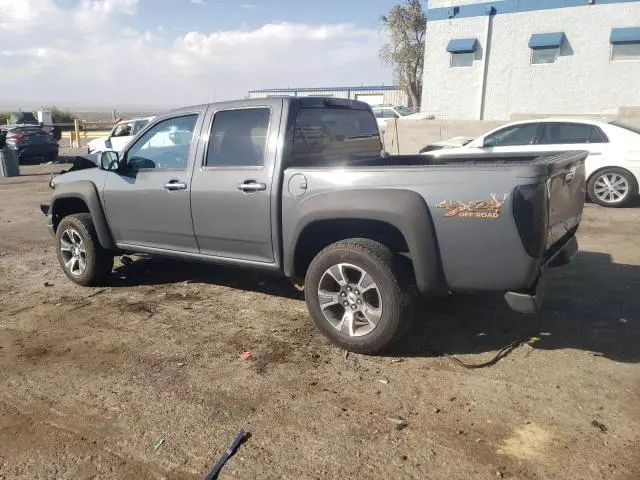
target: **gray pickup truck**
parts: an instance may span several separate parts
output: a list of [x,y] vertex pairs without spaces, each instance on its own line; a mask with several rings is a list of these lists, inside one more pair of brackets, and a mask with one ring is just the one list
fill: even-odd
[[389,156],[383,152],[375,118],[369,106],[361,102],[327,98],[270,98],[190,107],[161,115],[148,124],[121,153],[102,152],[97,166],[61,174],[52,180],[52,204],[44,209],[51,232],[56,236],[58,259],[68,278],[81,285],[96,285],[111,273],[114,255],[139,252],[194,261],[274,271],[304,282],[306,302],[316,324],[334,343],[355,352],[372,353],[387,348],[406,329],[407,309],[416,293],[435,294],[452,291],[503,291],[511,307],[526,314],[538,311],[542,298],[542,275],[545,267],[566,264],[577,249],[575,234],[581,219],[585,194],[584,151],[550,155],[479,155],[471,157]]

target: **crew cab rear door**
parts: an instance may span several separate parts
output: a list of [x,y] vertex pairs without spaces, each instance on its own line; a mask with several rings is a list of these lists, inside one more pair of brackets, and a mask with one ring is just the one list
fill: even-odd
[[201,254],[264,263],[274,263],[272,232],[272,188],[275,172],[282,104],[282,99],[265,99],[264,105],[236,103],[231,107],[213,107],[207,114],[203,136],[206,144],[196,162],[194,169],[191,196],[191,204],[194,229]]

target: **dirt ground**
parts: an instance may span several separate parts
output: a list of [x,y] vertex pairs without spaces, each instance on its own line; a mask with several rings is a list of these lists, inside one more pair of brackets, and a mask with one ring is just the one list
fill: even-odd
[[[587,204],[579,238],[581,250],[572,265],[549,272],[545,310],[536,318],[510,313],[500,296],[460,295],[421,304],[413,329],[393,355],[372,357],[344,353],[327,342],[313,327],[301,294],[286,281],[239,270],[138,258],[128,268],[118,263],[110,284],[103,288],[81,288],[69,282],[60,269],[38,205],[48,201],[47,173],[60,166],[23,167],[23,176],[0,180],[0,479],[201,479],[243,427],[253,435],[221,472],[220,479],[345,479],[349,478],[490,479],[639,479],[640,471],[640,208],[613,210]],[[464,369],[444,353],[473,365],[489,361],[503,347],[520,339],[529,339],[486,368]],[[399,430],[389,419],[405,419],[407,427]],[[239,358],[245,350],[253,353],[249,361]]]

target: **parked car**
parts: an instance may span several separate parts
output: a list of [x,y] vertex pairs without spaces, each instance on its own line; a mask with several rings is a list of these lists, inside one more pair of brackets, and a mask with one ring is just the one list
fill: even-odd
[[[510,164],[509,154],[470,154],[466,156],[384,156],[375,117],[366,103],[332,98],[307,97],[258,99],[190,107],[156,117],[122,152],[108,151],[100,153],[100,166],[62,174],[52,179],[52,203],[42,207],[55,240],[58,260],[68,278],[81,285],[96,285],[111,272],[115,255],[130,252],[271,271],[303,281],[308,308],[317,326],[336,344],[353,351],[369,353],[388,348],[405,329],[413,291],[435,294],[458,290],[503,291],[508,304],[519,312],[534,313],[541,307],[544,268],[566,264],[577,249],[576,233],[584,206],[584,151],[543,156],[517,154],[519,162]],[[177,131],[175,145],[165,146],[152,140]]]
[[[586,162],[587,194],[592,201],[606,207],[619,207],[628,205],[639,192],[640,174],[640,128],[616,121],[608,122],[560,118],[514,122],[493,130],[459,148],[448,150],[446,154],[466,155],[480,153],[498,153],[517,154],[525,152],[547,152],[573,150],[585,150],[589,152]],[[428,147],[421,152],[428,154]]]
[[153,117],[140,118],[123,121],[116,124],[108,136],[95,139],[90,141],[87,148],[89,154],[110,150],[120,151],[129,143],[132,138],[146,126]]
[[14,151],[18,158],[20,164],[30,163],[38,160],[55,162],[58,157],[58,143],[53,135],[38,125],[7,125],[0,128],[6,131],[6,147]]

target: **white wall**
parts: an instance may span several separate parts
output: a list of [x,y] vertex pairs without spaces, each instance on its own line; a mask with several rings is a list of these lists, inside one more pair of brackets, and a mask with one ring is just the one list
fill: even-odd
[[[620,107],[640,105],[640,90],[637,86],[640,75],[640,62],[610,62],[610,38],[611,28],[640,26],[640,2],[575,7],[498,15],[494,16],[488,69],[485,120],[507,120],[513,114],[616,114]],[[464,119],[479,119],[479,103],[482,80],[482,61],[477,60],[471,68],[450,69],[446,47],[450,39],[477,37],[483,50],[487,16],[433,21],[428,24],[426,41],[424,91],[422,109],[441,118]],[[528,44],[531,34],[564,31],[568,39],[556,64],[531,65]]]

